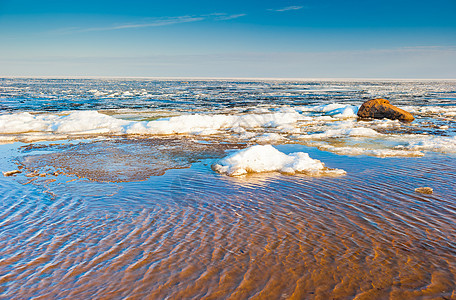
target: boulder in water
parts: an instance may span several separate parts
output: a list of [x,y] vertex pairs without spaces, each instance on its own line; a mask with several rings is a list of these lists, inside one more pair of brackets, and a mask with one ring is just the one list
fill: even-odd
[[376,99],[372,99],[362,104],[357,113],[358,117],[363,118],[370,118],[381,119],[385,118],[395,120],[407,121],[410,122],[414,120],[413,115],[406,111],[396,107],[390,104],[388,100],[380,98]]

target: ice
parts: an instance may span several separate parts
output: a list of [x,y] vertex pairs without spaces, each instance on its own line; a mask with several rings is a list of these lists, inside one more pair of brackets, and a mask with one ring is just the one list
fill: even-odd
[[121,120],[107,115],[101,114],[95,111],[77,111],[65,116],[58,117],[54,121],[48,128],[48,130],[56,133],[73,134],[85,134],[108,133],[116,134],[117,133],[122,133],[123,127],[127,125],[130,121]]
[[254,138],[255,141],[261,143],[269,142],[269,143],[273,142],[282,141],[285,139],[284,136],[281,135],[276,133],[265,133],[265,134],[258,136]]
[[195,114],[178,116],[154,121],[131,124],[127,128],[125,133],[134,134],[190,134],[208,135],[216,133],[219,130],[231,130],[235,132],[239,132],[243,129],[262,128],[275,128],[296,123],[299,115],[296,111],[292,113],[280,113],[258,114],[232,115],[225,115],[221,114],[211,115]]
[[341,107],[330,110],[325,112],[326,115],[329,115],[335,118],[357,118],[357,114],[359,107],[351,105],[347,105],[342,107]]
[[454,106],[407,106],[403,108],[403,109],[412,113],[413,114],[431,115],[434,114],[451,117],[452,116],[456,116],[456,107]]
[[344,109],[348,107],[351,107],[351,105],[347,105],[335,103],[331,103],[331,104],[320,105],[312,107],[311,106],[311,111],[320,112],[328,112],[333,111],[339,109]]
[[322,133],[310,134],[311,135],[302,136],[303,139],[322,139],[329,138],[352,137],[377,137],[383,135],[372,129],[368,128],[358,127],[360,128],[348,128],[330,129]]
[[97,97],[108,95],[107,94],[106,92],[100,91],[96,89],[92,89],[88,91],[88,92],[93,94],[96,98]]
[[276,171],[289,174],[302,173],[306,173],[310,175],[342,175],[346,173],[343,169],[327,169],[321,161],[310,158],[308,154],[303,152],[298,152],[287,154],[281,152],[270,145],[256,145],[236,152],[228,156],[211,167],[217,172],[231,176],[236,176],[243,175],[250,173],[271,172]]
[[27,113],[9,114],[0,116],[0,134],[7,134],[33,132],[43,132],[59,134],[176,134],[193,134],[208,135],[216,133],[220,130],[227,130],[238,131],[243,129],[262,128],[287,128],[296,123],[299,115],[297,112],[260,114],[228,115],[220,114],[208,115],[200,114],[184,115],[151,121],[129,121],[120,119],[100,113],[96,111],[77,111],[62,115],[52,115],[48,114],[34,115]]
[[29,113],[8,114],[0,116],[0,134],[24,133],[33,132],[40,132],[72,134],[103,133],[121,133],[122,127],[129,123],[129,122],[101,114],[95,111],[78,111],[65,115],[49,115],[45,114],[39,115],[33,115]]
[[[322,145],[331,144],[326,150],[340,154],[385,156],[421,156],[428,152],[456,153],[454,117],[456,117],[456,108],[447,94],[445,100],[429,100],[426,105],[418,106],[424,102],[396,99],[397,104],[417,115],[417,121],[410,124],[394,120],[357,120],[356,115],[360,101],[354,94],[348,99],[340,99],[340,103],[328,103],[332,101],[339,101],[338,97],[315,101],[303,102],[300,96],[283,102],[264,102],[257,99],[254,87],[246,86],[238,87],[250,93],[244,98],[230,89],[230,97],[238,97],[235,102],[228,104],[211,97],[222,96],[214,89],[199,88],[194,94],[215,101],[214,107],[186,100],[192,95],[187,95],[185,87],[170,86],[161,91],[131,86],[126,86],[119,90],[112,86],[94,85],[89,88],[75,87],[64,89],[82,97],[91,96],[90,100],[84,103],[83,109],[93,109],[74,111],[79,107],[71,105],[61,106],[68,110],[54,110],[58,112],[46,112],[45,106],[32,107],[41,103],[39,99],[24,112],[19,112],[20,106],[14,106],[17,101],[6,98],[2,105],[10,108],[0,113],[0,143],[27,142],[62,139],[89,138],[93,136],[140,135],[151,137],[158,135],[196,135],[200,138],[221,141],[255,143],[263,144],[300,143],[322,149]],[[138,100],[119,100],[122,96],[146,94],[162,99],[167,104],[163,107]],[[110,108],[110,104],[102,110],[95,110],[91,105],[98,101],[125,103],[125,107]],[[51,94],[46,101],[54,109],[60,105],[59,94]],[[102,94],[116,94],[115,99],[92,101],[93,97]],[[179,105],[180,96],[181,92],[186,101]],[[413,92],[414,85],[407,85]],[[39,89],[36,94],[45,93]],[[6,113],[13,110],[18,113]],[[134,108],[128,105],[135,104]]]
[[49,126],[55,122],[58,117],[54,115],[33,115],[27,112],[23,113],[0,115],[0,133],[3,134],[21,133],[30,132],[43,131],[47,131]]
[[326,116],[330,116],[334,118],[356,118],[359,107],[360,106],[334,103],[322,105],[314,106],[302,106],[298,109],[305,112],[317,112],[321,113]]
[[430,151],[448,153],[456,153],[456,136],[450,137],[435,136],[433,137],[429,137],[417,138],[417,140],[411,142],[406,146],[402,148],[413,151]]
[[379,157],[420,157],[425,156],[423,152],[416,150],[410,151],[412,150],[396,149],[372,149],[361,147],[346,147],[340,146],[338,147],[330,145],[321,145],[318,149],[329,151],[341,155],[347,155],[352,156],[365,155]]

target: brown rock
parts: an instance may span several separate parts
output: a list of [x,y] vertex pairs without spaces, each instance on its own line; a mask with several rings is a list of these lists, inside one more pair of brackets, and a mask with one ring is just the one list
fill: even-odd
[[4,176],[11,176],[18,173],[20,173],[22,172],[18,170],[14,170],[12,171],[8,171],[2,172]]
[[414,120],[414,117],[408,112],[394,106],[390,104],[388,100],[380,98],[376,99],[373,99],[363,103],[357,113],[358,117],[363,118],[372,118],[379,119],[386,118],[395,120],[395,119],[403,121],[408,121],[410,122]]
[[419,187],[421,188],[416,188],[415,191],[416,192],[423,194],[433,194],[433,189],[429,187]]

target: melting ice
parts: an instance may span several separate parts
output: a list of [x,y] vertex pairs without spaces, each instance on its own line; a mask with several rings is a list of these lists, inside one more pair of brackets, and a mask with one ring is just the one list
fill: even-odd
[[[260,144],[298,143],[345,155],[406,156],[421,156],[428,152],[456,153],[456,100],[455,95],[456,81],[436,82],[412,82],[300,81],[210,81],[84,80],[51,81],[44,79],[33,80],[23,79],[4,79],[0,91],[1,106],[0,121],[0,143],[29,142],[44,140],[73,139],[83,136],[141,135],[147,137],[159,135],[192,135],[221,142],[243,142],[249,145]],[[416,120],[411,123],[387,120],[358,121],[355,115],[361,103],[373,97],[383,97],[389,99],[391,103],[415,114]]]

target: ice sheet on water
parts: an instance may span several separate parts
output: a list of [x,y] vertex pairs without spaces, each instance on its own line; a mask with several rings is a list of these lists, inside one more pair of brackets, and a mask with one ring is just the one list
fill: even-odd
[[211,115],[199,114],[184,115],[156,120],[150,121],[130,121],[119,119],[93,111],[78,111],[63,115],[43,114],[33,115],[29,113],[6,114],[0,116],[0,134],[7,134],[33,132],[39,132],[67,134],[184,134],[213,134],[219,130],[235,130],[239,128],[274,128],[296,123],[299,116],[297,112],[234,115],[216,114]]
[[[217,141],[241,141],[247,143],[300,143],[322,147],[328,144],[327,150],[337,153],[365,154],[379,156],[421,155],[429,151],[449,153],[454,153],[454,137],[456,133],[456,81],[332,80],[193,80],[111,79],[48,79],[2,78],[0,88],[0,143],[23,142],[42,140],[71,139],[90,136],[143,135],[151,138],[157,135],[194,135]],[[359,106],[366,100],[379,97],[387,98],[394,105],[412,112],[417,119],[410,124],[388,120],[357,121],[356,114]]]

